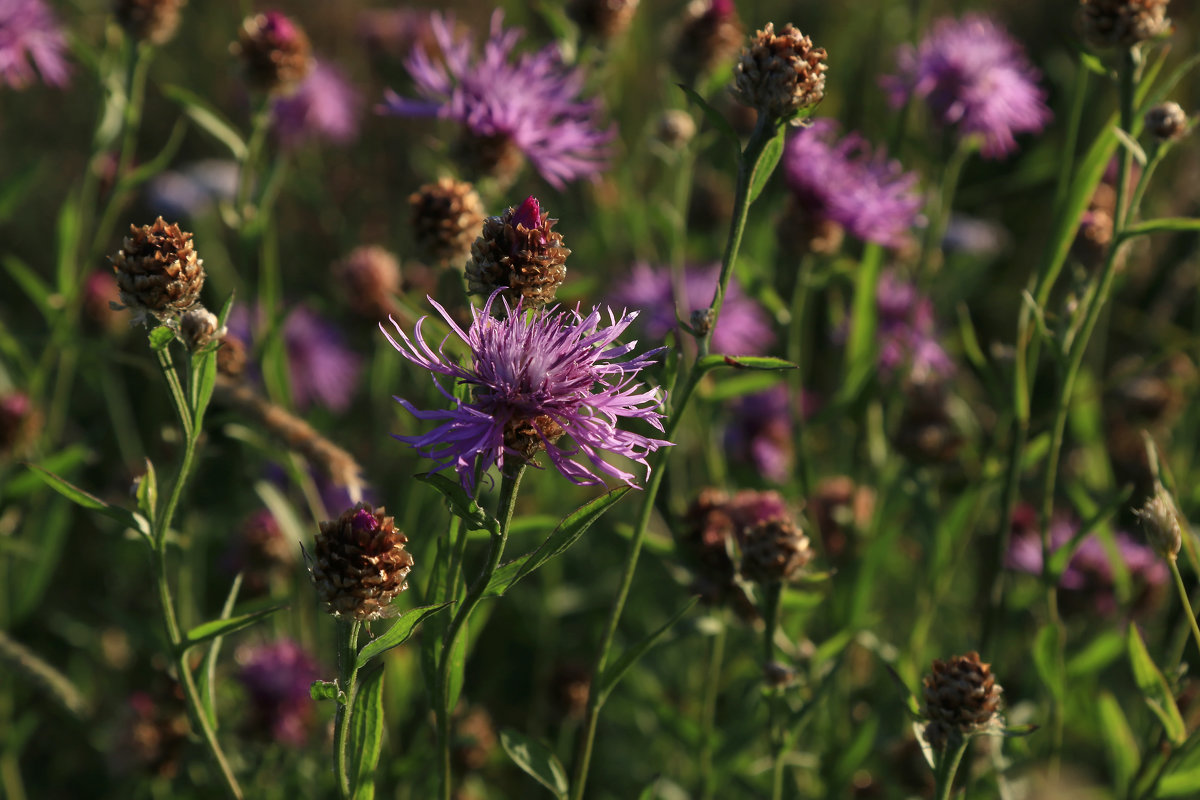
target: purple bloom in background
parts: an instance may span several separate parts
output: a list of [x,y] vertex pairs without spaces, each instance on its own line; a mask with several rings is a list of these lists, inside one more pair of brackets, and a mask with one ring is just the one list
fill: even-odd
[[787,386],[781,383],[764,392],[745,396],[733,404],[731,418],[725,437],[726,449],[733,459],[752,465],[754,469],[773,482],[784,483],[790,475],[793,465],[793,421],[796,409]]
[[916,287],[897,276],[894,272],[888,271],[881,274],[877,287],[878,340],[879,348],[878,364],[881,371],[888,376],[905,365],[914,382],[922,383],[931,376],[947,376],[953,372],[953,363],[938,341],[932,303],[929,298],[918,293]]
[[[1110,614],[1117,610],[1113,579],[1114,571],[1107,551],[1097,535],[1091,533],[1080,544],[1060,577],[1059,585],[1087,602],[1088,607],[1101,614]],[[1013,531],[1006,562],[1007,568],[1039,576],[1043,568],[1041,542],[1036,513],[1031,506],[1023,505],[1014,510]],[[1124,532],[1118,531],[1114,535],[1120,559],[1140,590],[1151,591],[1168,581],[1168,570],[1161,558],[1151,549]],[[1049,533],[1052,553],[1070,542],[1078,529],[1078,524],[1064,517],[1056,517],[1051,522]]]
[[24,89],[35,80],[35,68],[44,83],[54,86],[64,86],[68,82],[69,69],[64,57],[67,46],[66,40],[51,10],[43,0],[0,0],[0,80],[15,89]]
[[282,332],[289,363],[292,397],[298,408],[304,409],[316,402],[336,411],[343,411],[350,405],[361,369],[361,358],[346,347],[338,329],[305,306],[299,306],[287,317]]
[[[611,297],[612,304],[635,309],[643,314],[640,323],[648,339],[653,342],[661,342],[676,326],[676,307],[683,319],[687,320],[694,309],[707,309],[712,300],[720,271],[720,264],[685,268],[681,298],[673,291],[671,270],[667,267],[654,267],[639,261]],[[775,341],[775,334],[766,315],[754,301],[745,295],[735,277],[730,281],[711,342],[714,351],[732,355],[762,355]]]
[[[434,351],[421,334],[426,317],[418,322],[411,340],[393,319],[399,342],[380,326],[388,340],[404,357],[423,368],[471,386],[471,400],[462,403],[434,377],[439,390],[455,406],[447,410],[421,411],[399,396],[395,400],[420,420],[440,420],[440,425],[424,435],[395,437],[414,446],[422,455],[437,460],[436,471],[453,466],[467,491],[473,491],[476,464],[484,470],[496,465],[529,463],[533,455],[544,449],[555,467],[574,484],[585,485],[602,484],[598,471],[635,486],[635,476],[601,459],[601,451],[628,458],[648,469],[647,454],[671,443],[618,429],[620,417],[640,418],[662,431],[659,392],[634,381],[637,373],[654,362],[659,349],[625,360],[637,343],[615,344],[637,314],[608,315],[610,327],[601,328],[602,314],[598,306],[585,317],[576,311],[543,310],[527,314],[519,304],[499,320],[490,314],[500,290],[493,293],[482,310],[472,307],[473,323],[465,333],[443,307],[430,300],[452,330],[471,348],[471,366],[463,367],[441,349]],[[574,446],[559,446],[559,437],[566,434]]]
[[914,97],[924,99],[939,124],[959,126],[960,138],[978,134],[982,137],[982,156],[998,159],[1016,150],[1015,133],[1039,133],[1051,119],[1051,113],[1044,101],[1047,94],[1036,85],[1041,75],[1029,62],[1021,46],[993,21],[983,15],[971,14],[960,20],[942,18],[916,49],[906,45],[897,52],[897,75],[884,77],[881,82],[893,107],[900,107]]
[[786,178],[796,200],[802,209],[817,219],[835,222],[856,238],[891,247],[902,246],[907,240],[910,229],[918,222],[923,199],[916,189],[918,179],[915,173],[905,173],[898,161],[887,159],[884,151],[873,152],[868,142],[856,132],[837,139],[838,125],[833,120],[821,119],[798,130],[788,139],[783,161]]
[[310,686],[319,676],[316,662],[299,644],[289,639],[282,639],[269,644],[243,647],[238,652],[236,658],[240,666],[237,677],[249,696],[251,724],[277,741],[294,746],[302,746],[307,739],[313,713],[313,702],[310,696]]
[[546,181],[560,190],[567,182],[596,175],[605,165],[613,130],[598,127],[599,100],[577,100],[585,79],[581,71],[565,67],[555,45],[512,59],[512,51],[523,31],[502,28],[502,11],[492,15],[490,36],[479,59],[472,56],[473,38],[454,36],[452,18],[434,14],[431,24],[443,58],[432,57],[424,48],[417,48],[405,62],[422,100],[404,98],[389,89],[379,112],[402,116],[434,116],[462,123],[475,137],[488,143],[512,143],[528,158]]
[[150,210],[169,219],[198,216],[208,212],[221,202],[233,202],[236,193],[239,171],[238,164],[232,160],[204,159],[186,165],[178,169],[161,172],[148,182],[145,192],[145,200]]
[[351,142],[357,137],[363,99],[340,69],[326,62],[317,60],[306,77],[292,94],[275,98],[272,109],[272,124],[274,133],[285,148],[294,148],[310,140],[320,139],[339,144]]

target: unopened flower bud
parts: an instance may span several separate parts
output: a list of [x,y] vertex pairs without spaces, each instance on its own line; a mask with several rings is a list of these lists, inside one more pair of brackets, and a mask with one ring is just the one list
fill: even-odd
[[1186,114],[1178,103],[1172,102],[1165,102],[1152,107],[1145,115],[1145,128],[1148,133],[1160,142],[1176,140],[1182,137],[1188,131],[1188,119]]
[[444,177],[434,183],[423,185],[409,197],[412,230],[418,247],[431,263],[462,269],[470,256],[472,243],[479,234],[484,221],[483,204],[471,183]]
[[604,40],[612,39],[622,34],[630,25],[638,7],[640,0],[572,0],[567,9],[568,13],[583,33]]
[[231,48],[242,60],[247,82],[254,88],[266,92],[288,94],[302,82],[311,69],[311,46],[303,29],[287,16],[277,11],[269,11],[245,18],[239,33],[238,41]]
[[690,315],[689,324],[696,336],[702,337],[707,335],[712,330],[713,324],[713,313],[711,309],[694,309]]
[[393,616],[400,611],[391,602],[408,587],[407,578],[413,564],[413,557],[406,550],[407,537],[395,527],[393,516],[385,516],[383,507],[374,510],[370,504],[360,503],[345,512],[336,520],[322,523],[315,541],[310,571],[321,600],[326,604],[328,612],[338,617],[349,617],[359,621],[370,621]]
[[1141,519],[1150,546],[1161,556],[1168,559],[1175,559],[1180,551],[1182,540],[1182,529],[1179,512],[1171,495],[1161,483],[1157,483],[1153,494],[1142,507],[1134,512]]
[[692,0],[685,9],[679,34],[671,58],[672,66],[686,83],[693,84],[701,76],[714,71],[736,57],[743,40],[744,30],[735,10],[733,0]]
[[971,652],[945,661],[934,659],[931,672],[923,681],[924,713],[929,721],[924,730],[924,738],[935,751],[943,751],[950,744],[957,744],[970,735],[990,729],[999,723],[998,713],[1002,688],[994,679],[989,664],[981,663],[978,653]]
[[669,109],[660,115],[655,127],[655,138],[671,150],[679,150],[689,143],[694,137],[697,131],[697,126],[691,114],[680,109]]
[[785,516],[776,516],[739,530],[739,542],[742,554],[741,574],[749,580],[761,583],[772,583],[790,580],[811,560],[812,554],[809,539],[793,520]]
[[771,661],[766,664],[763,669],[763,677],[764,681],[769,687],[776,688],[784,688],[795,682],[797,670],[775,661]]
[[743,52],[735,70],[734,94],[741,103],[780,121],[794,120],[798,112],[820,102],[824,96],[826,64],[826,50],[812,46],[812,41],[788,22],[777,35],[771,22],[756,34]]
[[41,430],[42,416],[28,395],[21,391],[0,395],[0,460],[13,456],[22,456],[27,447]]
[[160,215],[152,226],[130,226],[130,235],[125,238],[122,249],[110,260],[115,271],[121,302],[142,317],[148,313],[160,318],[188,310],[197,302],[205,280],[205,271],[192,242],[192,234],[181,230],[177,224],[167,224]]
[[1095,47],[1130,47],[1164,33],[1170,26],[1170,20],[1166,18],[1166,10],[1169,0],[1081,0],[1080,25],[1085,39]]
[[217,367],[220,374],[230,378],[240,378],[244,373],[247,361],[246,345],[241,339],[226,332],[225,334],[219,337],[220,344],[217,353]]
[[180,332],[190,351],[196,351],[204,347],[221,334],[218,317],[202,306],[198,305],[184,313],[180,321]]
[[486,218],[481,235],[471,245],[471,258],[466,267],[469,292],[487,296],[500,287],[508,287],[502,296],[513,304],[522,299],[524,308],[539,308],[553,301],[558,287],[566,277],[565,262],[571,251],[563,245],[563,237],[550,229],[559,220],[550,218],[542,210],[537,200],[531,196],[519,207],[510,207],[502,215]]
[[179,24],[181,7],[186,4],[186,0],[116,0],[114,11],[118,21],[135,39],[158,45],[164,44],[173,37]]
[[358,314],[373,320],[385,319],[392,311],[395,296],[401,290],[401,274],[399,261],[391,252],[380,246],[359,246],[334,265],[333,273],[350,305]]

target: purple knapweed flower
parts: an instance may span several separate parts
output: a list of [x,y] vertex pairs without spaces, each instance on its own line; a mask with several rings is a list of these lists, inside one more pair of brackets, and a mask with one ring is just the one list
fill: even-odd
[[984,15],[970,14],[959,20],[944,18],[938,21],[916,49],[907,44],[897,52],[897,75],[883,77],[881,82],[893,107],[900,107],[914,97],[924,99],[937,122],[942,125],[957,125],[961,139],[976,134],[982,138],[981,154],[988,158],[1005,157],[1016,149],[1015,133],[1039,133],[1053,116],[1045,103],[1046,93],[1036,85],[1041,75],[1029,62],[1022,47],[1001,27]]
[[282,639],[269,644],[243,647],[235,656],[239,666],[237,677],[249,696],[250,704],[250,720],[252,727],[269,735],[276,741],[293,746],[303,745],[307,739],[312,720],[314,704],[310,695],[310,685],[320,676],[316,662],[299,644],[289,639]]
[[791,474],[794,460],[793,447],[793,421],[798,411],[787,386],[781,383],[764,392],[748,395],[738,399],[731,408],[731,418],[725,434],[725,448],[733,459],[749,464],[767,479],[777,483],[784,483]]
[[[619,429],[616,422],[623,417],[643,419],[661,432],[660,393],[634,381],[637,373],[654,362],[661,348],[624,360],[637,343],[615,344],[637,313],[608,314],[610,326],[601,328],[602,312],[597,306],[585,317],[578,311],[539,310],[528,313],[520,303],[501,318],[491,316],[498,289],[481,309],[472,307],[473,323],[465,333],[443,307],[429,299],[453,332],[471,348],[471,365],[466,367],[425,343],[421,318],[411,339],[392,318],[399,342],[380,325],[391,344],[408,360],[433,373],[448,376],[471,387],[472,395],[467,402],[459,401],[435,378],[439,391],[455,405],[447,410],[420,411],[403,398],[394,398],[418,419],[441,421],[431,432],[417,436],[395,436],[438,462],[435,471],[453,466],[467,491],[474,492],[475,470],[529,463],[536,453],[545,450],[556,469],[577,485],[601,484],[601,472],[636,487],[635,476],[601,459],[602,451],[630,459],[648,469],[647,454],[672,443]],[[574,446],[559,446],[558,438],[568,435]]]
[[15,89],[24,89],[35,80],[35,68],[44,83],[54,86],[64,86],[68,82],[69,68],[64,57],[67,42],[49,6],[42,0],[0,0],[0,81]]
[[[644,314],[638,321],[650,342],[660,342],[677,326],[676,310],[685,321],[696,309],[707,309],[713,298],[720,272],[720,264],[688,267],[684,270],[682,287],[679,294],[673,291],[671,270],[667,267],[655,267],[639,261],[621,282],[610,299],[613,304],[635,309]],[[759,355],[765,353],[776,339],[768,317],[754,301],[745,295],[734,277],[729,283],[711,341],[713,351],[731,355]]]
[[923,199],[916,189],[918,179],[915,173],[906,173],[897,161],[888,159],[882,150],[873,152],[869,143],[856,132],[837,139],[838,125],[834,120],[818,119],[789,136],[783,160],[786,180],[798,205],[815,219],[835,222],[856,238],[890,247],[899,247],[907,242],[910,230],[919,220]]
[[452,18],[434,14],[430,23],[442,54],[440,59],[418,47],[405,62],[423,100],[404,98],[389,89],[379,112],[402,116],[435,116],[460,122],[482,143],[480,148],[502,149],[505,144],[514,145],[535,167],[546,181],[560,190],[567,182],[595,176],[605,165],[613,130],[600,128],[598,99],[578,100],[585,79],[581,71],[565,67],[555,45],[513,58],[512,51],[523,32],[519,29],[503,29],[501,11],[497,10],[491,18],[491,31],[480,58],[472,57],[473,39],[469,36],[455,37]]
[[877,285],[876,303],[878,316],[877,337],[879,345],[878,364],[881,371],[888,376],[902,367],[906,367],[913,382],[922,383],[930,377],[946,377],[954,371],[953,363],[937,339],[932,303],[928,297],[920,294],[915,286],[905,281],[893,272],[887,271],[881,275]]
[[[1088,535],[1078,546],[1060,577],[1059,586],[1070,593],[1071,606],[1086,607],[1104,616],[1118,610],[1114,590],[1114,571],[1107,549],[1095,533]],[[1114,535],[1118,556],[1134,582],[1134,587],[1144,596],[1169,581],[1168,568],[1160,557],[1150,548],[1123,531],[1116,531]],[[1022,504],[1014,510],[1011,539],[1005,565],[1010,569],[1040,576],[1043,569],[1041,540],[1034,508]],[[1049,532],[1051,553],[1072,541],[1079,524],[1064,516],[1057,516],[1051,521]]]
[[292,94],[275,98],[272,107],[272,130],[284,148],[295,148],[310,140],[322,140],[337,144],[349,143],[357,137],[363,102],[361,96],[339,68],[327,62],[316,60],[306,77]]
[[315,403],[319,403],[335,411],[343,411],[350,405],[361,368],[361,358],[345,346],[341,333],[336,327],[305,306],[298,306],[288,317],[283,326],[282,333],[289,364],[292,398],[298,408],[304,409]]

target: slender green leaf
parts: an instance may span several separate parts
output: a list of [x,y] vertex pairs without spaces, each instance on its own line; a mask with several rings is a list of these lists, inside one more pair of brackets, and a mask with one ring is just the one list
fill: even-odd
[[711,126],[736,148],[740,148],[740,139],[729,121],[716,109],[712,106],[697,92],[684,84],[678,84],[692,102],[696,103],[700,108]]
[[772,357],[740,356],[732,356],[717,354],[711,354],[698,359],[696,366],[697,371],[704,372],[720,367],[730,367],[740,370],[750,370],[771,371],[796,369],[797,365],[783,359]]
[[1177,746],[1186,739],[1186,728],[1174,700],[1166,680],[1151,658],[1135,625],[1130,622],[1127,633],[1127,645],[1134,678],[1148,705],[1160,721],[1169,740]]
[[1049,563],[1050,574],[1057,576],[1061,575],[1066,569],[1071,559],[1086,538],[1103,525],[1126,504],[1132,492],[1132,487],[1125,487],[1081,525],[1068,542],[1053,553]]
[[424,473],[413,476],[418,480],[427,484],[438,490],[447,500],[453,513],[467,523],[469,530],[486,530],[495,535],[499,535],[499,523],[495,518],[488,514],[473,500],[469,497],[461,484],[438,473]]
[[56,263],[56,278],[58,295],[68,296],[77,288],[78,266],[77,262],[80,233],[80,209],[78,195],[73,192],[63,204],[56,225],[57,258]]
[[615,662],[606,668],[596,685],[600,706],[606,701],[609,695],[626,672],[682,618],[693,608],[699,598],[694,596],[661,627],[630,648]]
[[1191,232],[1200,231],[1200,218],[1160,218],[1158,219],[1150,220],[1128,227],[1121,232],[1122,239],[1162,232]]
[[121,507],[111,505],[51,472],[37,465],[27,464],[29,468],[49,486],[57,492],[81,507],[98,512],[148,537],[150,533],[150,526],[144,517]]
[[38,184],[42,169],[46,162],[45,159],[32,159],[18,168],[15,174],[8,177],[0,187],[0,222],[7,222],[17,208],[21,206],[23,201],[34,185]]
[[407,641],[415,631],[417,627],[423,620],[432,615],[451,605],[451,602],[426,606],[411,609],[398,616],[390,628],[359,651],[356,668],[361,669],[373,658]]
[[350,760],[351,794],[354,800],[371,800],[374,796],[374,774],[379,761],[383,737],[383,679],[384,669],[380,666],[360,676],[351,711],[348,760]]
[[1137,770],[1141,757],[1137,741],[1118,702],[1110,692],[1102,691],[1096,700],[1097,728],[1104,741],[1108,762],[1111,766],[1118,796],[1125,795],[1130,782]]
[[151,331],[148,338],[150,348],[155,351],[161,350],[167,347],[174,338],[174,333],[168,326],[158,326]]
[[14,256],[7,256],[2,260],[6,270],[12,278],[42,315],[44,319],[49,320],[54,312],[54,297],[51,289],[33,269],[22,260]]
[[505,751],[515,764],[561,800],[568,796],[569,784],[565,770],[554,754],[547,746],[512,729],[503,729],[500,735],[501,743]]
[[149,458],[145,458],[146,471],[139,479],[136,491],[136,498],[139,510],[150,522],[152,527],[156,516],[158,497],[156,472],[152,462]]
[[249,613],[227,618],[212,620],[197,626],[188,631],[181,646],[186,650],[220,636],[224,636],[253,625],[287,606],[285,603]]
[[874,337],[877,317],[876,300],[877,284],[883,261],[883,248],[876,244],[868,244],[864,249],[862,258],[856,273],[854,294],[846,352],[845,380],[839,395],[839,402],[856,397],[874,369]]
[[164,94],[184,107],[184,112],[199,126],[227,148],[235,159],[240,161],[246,158],[247,152],[246,143],[233,125],[198,95],[182,87],[171,85],[162,87]]
[[336,681],[327,681],[317,680],[312,683],[310,687],[310,698],[316,701],[329,700],[338,700],[340,692],[340,690]]
[[[214,638],[205,655],[203,664],[199,674],[200,691],[204,710],[214,731],[219,729],[218,710],[216,699],[216,668],[221,648],[223,637]],[[220,619],[227,619],[232,615],[243,581],[243,573],[239,572],[234,578],[221,611]]]
[[1129,150],[1133,157],[1140,167],[1144,167],[1147,163],[1148,159],[1144,150],[1138,142],[1129,134],[1118,127],[1114,130],[1114,134],[1117,138],[1120,145]]
[[176,121],[167,141],[159,152],[149,161],[139,166],[125,177],[121,182],[121,186],[126,189],[132,189],[161,173],[168,167],[178,151],[184,139],[188,127],[187,118],[180,117]]
[[753,203],[759,196],[765,187],[767,182],[773,173],[783,154],[785,137],[783,132],[779,131],[765,146],[752,176],[749,191],[749,202]]
[[[61,451],[41,460],[41,467],[50,472],[58,474],[72,471],[79,466],[91,455],[91,451],[83,444],[74,444]],[[32,471],[7,477],[0,489],[0,498],[15,500],[26,496],[45,485],[43,479]]]
[[196,386],[196,390],[192,412],[196,429],[200,428],[215,388],[217,373],[217,359],[216,352],[218,344],[214,342],[193,355],[193,380]]
[[1066,673],[1069,678],[1081,677],[1095,674],[1118,658],[1126,647],[1124,638],[1118,631],[1106,631],[1100,634],[1085,647],[1069,659],[1066,665]]
[[449,708],[455,708],[460,697],[465,677],[465,661],[469,635],[469,619],[462,626],[450,654],[449,673]]
[[1158,784],[1154,797],[1159,798],[1195,798],[1200,795],[1200,765],[1192,765],[1188,768],[1176,771],[1163,776]]
[[520,580],[554,558],[562,554],[576,542],[586,530],[614,505],[629,491],[629,487],[620,487],[590,501],[564,518],[546,540],[534,551],[498,568],[493,575],[483,596],[501,596]]
[[1056,625],[1048,623],[1043,625],[1037,634],[1033,648],[1033,655],[1034,663],[1040,678],[1056,700],[1061,703],[1065,694],[1065,686],[1064,677],[1058,661],[1059,640],[1060,632]]

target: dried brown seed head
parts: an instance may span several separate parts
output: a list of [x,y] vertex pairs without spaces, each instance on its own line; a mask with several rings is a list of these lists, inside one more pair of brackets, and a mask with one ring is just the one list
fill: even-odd
[[798,112],[820,102],[824,96],[826,65],[826,50],[812,46],[812,40],[788,23],[776,34],[772,23],[768,23],[753,39],[743,52],[735,70],[734,95],[741,103],[777,120],[793,120]]
[[130,226],[130,235],[125,238],[122,249],[111,260],[116,276],[121,302],[143,317],[148,313],[160,319],[174,316],[189,309],[197,302],[205,280],[203,264],[194,247],[191,233],[182,231],[177,224],[167,224],[160,215],[152,226]]
[[247,81],[252,88],[266,92],[287,94],[291,92],[307,77],[312,65],[311,47],[305,31],[289,17],[277,11],[269,11],[246,17],[239,32],[238,40],[232,47],[233,52],[241,58]]
[[136,39],[158,45],[163,45],[173,37],[179,25],[181,8],[186,4],[187,0],[116,0],[114,10],[118,22]]
[[925,739],[935,751],[942,751],[950,744],[956,744],[972,734],[988,730],[1000,722],[998,713],[1002,688],[994,679],[989,664],[981,663],[978,653],[970,652],[944,661],[934,659],[932,666],[932,672],[923,679],[923,692],[925,715],[929,721],[924,732]]
[[327,611],[335,616],[370,621],[393,616],[400,610],[391,604],[397,596],[408,588],[407,577],[413,565],[413,558],[405,548],[407,537],[395,528],[394,517],[385,516],[383,507],[376,510],[369,504],[360,503],[355,507],[344,512],[337,520],[321,523],[310,565],[311,574],[320,598],[326,605]]
[[1081,0],[1080,25],[1084,38],[1092,45],[1099,48],[1116,47],[1130,47],[1167,32],[1171,24],[1165,13],[1169,0]]
[[566,10],[584,34],[607,40],[619,36],[628,29],[639,5],[639,0],[573,0]]
[[501,294],[511,305],[521,300],[524,308],[539,308],[553,302],[558,287],[566,277],[565,262],[571,251],[563,245],[563,236],[551,230],[556,221],[543,212],[537,200],[531,196],[518,208],[512,206],[501,215],[487,218],[484,222],[482,233],[471,246],[471,258],[465,269],[470,293],[488,296],[501,287],[509,287]]
[[470,256],[472,243],[479,234],[484,221],[483,204],[472,184],[445,177],[434,183],[423,185],[409,197],[411,224],[415,240],[424,257],[434,264],[462,269]]
[[671,58],[672,66],[687,84],[693,84],[701,77],[713,72],[733,60],[741,49],[744,37],[744,29],[737,15],[732,0],[692,0],[685,9]]
[[399,261],[394,254],[379,245],[358,246],[333,266],[333,275],[344,295],[356,313],[373,320],[385,319],[394,310],[394,296],[401,291],[401,273]]
[[793,579],[813,557],[809,539],[793,520],[785,516],[776,516],[739,529],[739,542],[742,555],[741,574],[749,580],[761,583],[774,583]]

